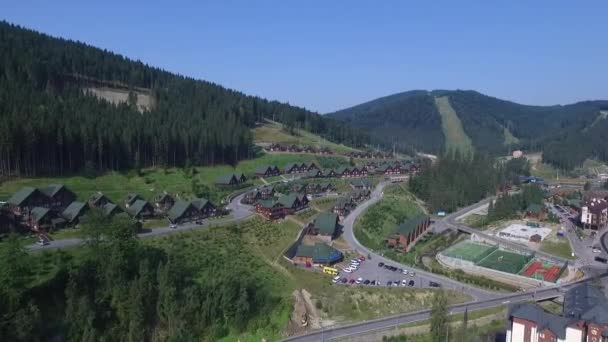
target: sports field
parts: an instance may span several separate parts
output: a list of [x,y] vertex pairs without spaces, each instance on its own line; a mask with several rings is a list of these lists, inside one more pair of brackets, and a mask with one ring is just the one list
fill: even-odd
[[483,267],[514,274],[518,274],[527,263],[531,260],[530,256],[519,254],[502,250],[496,250],[478,262],[477,265]]
[[497,249],[497,247],[489,245],[476,243],[469,241],[461,241],[443,252],[444,255],[457,259],[469,261],[475,263],[479,261]]
[[532,262],[520,272],[521,275],[532,278],[539,279],[551,282],[556,282],[562,272],[562,268],[555,264],[538,260]]

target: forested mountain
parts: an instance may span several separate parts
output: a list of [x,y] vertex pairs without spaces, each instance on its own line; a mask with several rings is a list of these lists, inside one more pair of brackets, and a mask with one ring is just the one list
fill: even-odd
[[[0,21],[0,119],[0,174],[57,174],[79,171],[85,167],[99,170],[162,165],[183,165],[188,161],[193,164],[231,163],[251,156],[252,139],[250,130],[256,122],[266,117],[311,131],[333,141],[358,146],[367,142],[367,135],[343,123],[294,106],[250,96],[210,83],[174,74],[83,43],[56,38]],[[116,104],[102,100],[85,90],[100,87],[118,90],[128,93],[128,101]],[[144,110],[137,106],[139,92],[149,97],[151,105]]]
[[562,106],[532,106],[519,104],[484,95],[474,91],[454,91],[444,90],[424,91],[416,90],[380,98],[366,103],[329,114],[329,116],[349,122],[356,127],[369,127],[374,142],[391,144],[396,143],[399,148],[406,150],[413,148],[418,150],[437,153],[444,150],[446,142],[439,111],[434,103],[434,98],[445,96],[456,113],[466,134],[471,140],[475,150],[493,153],[505,153],[512,149],[521,147],[526,149],[541,150],[545,152],[546,160],[564,168],[571,168],[589,157],[608,158],[607,147],[596,145],[600,140],[605,139],[605,128],[608,124],[601,110],[608,110],[608,101],[588,101]]

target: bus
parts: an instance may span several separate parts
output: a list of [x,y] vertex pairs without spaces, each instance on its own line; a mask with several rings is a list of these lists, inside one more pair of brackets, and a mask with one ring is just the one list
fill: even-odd
[[323,267],[323,273],[335,276],[336,275],[338,275],[338,270],[335,268],[329,267],[325,266],[327,267]]

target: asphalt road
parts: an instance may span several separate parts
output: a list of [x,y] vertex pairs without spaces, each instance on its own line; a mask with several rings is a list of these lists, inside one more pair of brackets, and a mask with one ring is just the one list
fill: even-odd
[[[455,290],[463,292],[471,296],[477,300],[487,299],[497,297],[498,293],[474,287],[454,280],[403,264],[394,261],[377,254],[361,244],[355,237],[353,229],[354,223],[359,216],[370,206],[379,201],[382,197],[384,187],[389,183],[381,181],[371,194],[370,199],[364,202],[353,210],[343,221],[343,237],[359,254],[366,256],[371,255],[371,261],[365,261],[372,264],[372,268],[378,269],[377,263],[381,262],[411,271],[413,269],[416,273],[416,287],[428,287],[430,281],[441,284],[442,288]],[[367,275],[362,272],[362,268],[353,274],[355,278],[362,277],[365,279],[374,279],[375,274]],[[402,275],[398,275],[394,272],[386,271],[394,274],[388,277],[393,279],[385,278],[384,285],[387,280],[408,279]]]

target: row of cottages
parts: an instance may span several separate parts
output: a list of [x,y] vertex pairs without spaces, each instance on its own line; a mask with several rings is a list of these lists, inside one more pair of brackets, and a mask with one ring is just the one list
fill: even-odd
[[281,144],[272,144],[264,148],[268,151],[273,152],[280,152],[301,153],[320,154],[324,155],[333,154],[333,152],[327,147],[316,148],[312,146],[300,146],[293,144],[289,145]]
[[76,195],[63,185],[55,184],[42,188],[24,187],[12,195],[8,202],[8,211],[18,220],[29,214],[35,207],[45,208],[57,213],[61,212],[71,203],[76,199]]
[[281,170],[275,165],[264,165],[256,168],[255,173],[256,177],[273,177],[278,176],[281,174]]
[[332,212],[323,212],[316,217],[313,222],[308,225],[306,229],[306,234],[311,235],[317,236],[317,238],[329,243],[337,237],[339,233],[338,224],[339,219],[338,215]]
[[315,182],[307,183],[303,183],[297,182],[292,184],[290,188],[291,192],[303,194],[317,194],[326,193],[335,190],[335,187],[329,182],[321,182],[317,183]]
[[338,250],[330,246],[323,242],[318,242],[313,245],[300,244],[297,248],[294,256],[292,260],[294,264],[306,267],[311,267],[315,265],[324,266],[329,266],[342,261],[343,259],[343,254]]
[[365,166],[361,167],[349,167],[344,166],[337,168],[335,171],[335,177],[341,178],[362,177],[368,176],[368,171],[366,167]]
[[303,209],[308,207],[309,201],[305,194],[290,193],[282,196],[277,199],[267,199],[258,201],[255,205],[255,210],[264,217],[271,220],[283,218],[287,215],[292,214]]
[[197,198],[190,201],[177,200],[167,214],[167,216],[171,223],[178,224],[192,222],[196,222],[209,217],[215,216],[217,209],[209,200],[202,198]]
[[232,173],[230,174],[222,175],[217,178],[215,184],[219,186],[228,187],[238,186],[244,184],[247,180],[247,179],[243,173]]
[[358,152],[354,151],[356,152],[351,152],[349,153],[349,157],[362,159],[388,159],[393,158],[393,154],[389,152],[388,153],[367,151]]
[[307,173],[313,170],[319,170],[320,168],[313,162],[305,163],[307,162],[304,162],[300,163],[289,163],[285,165],[284,169],[284,173],[287,174],[298,174]]
[[331,211],[340,217],[345,217],[358,205],[349,197],[339,197],[334,205]]
[[243,203],[248,204],[253,204],[261,200],[266,200],[274,198],[275,190],[273,185],[267,185],[262,187],[254,189],[253,191],[246,193],[242,201]]
[[419,215],[405,221],[398,226],[394,233],[391,234],[386,240],[387,246],[394,249],[396,251],[404,253],[409,251],[415,244],[419,238],[425,234],[431,223],[430,217],[426,215]]

